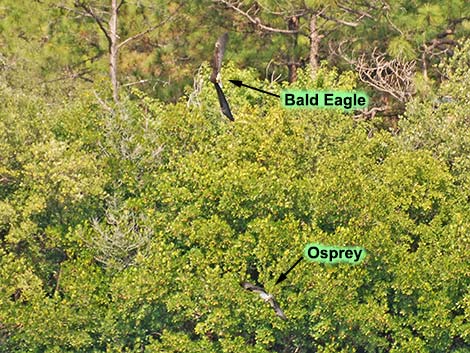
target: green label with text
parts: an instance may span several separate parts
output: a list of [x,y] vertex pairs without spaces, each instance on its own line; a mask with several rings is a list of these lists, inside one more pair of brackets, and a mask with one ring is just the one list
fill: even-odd
[[281,100],[283,108],[337,108],[345,110],[363,109],[367,107],[369,99],[366,93],[357,91],[330,91],[296,90],[283,90],[281,94]]
[[364,248],[358,247],[346,247],[330,246],[319,244],[311,243],[306,246],[304,250],[304,257],[307,261],[311,261],[334,264],[344,262],[354,264],[361,262],[366,256],[366,252]]

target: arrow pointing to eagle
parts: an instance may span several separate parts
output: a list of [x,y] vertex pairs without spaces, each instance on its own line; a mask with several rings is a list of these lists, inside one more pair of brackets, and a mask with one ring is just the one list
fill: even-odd
[[232,83],[238,87],[244,87],[255,90],[259,92],[273,96],[280,98],[280,95],[275,94],[270,92],[259,89],[245,84],[240,80],[228,80]]

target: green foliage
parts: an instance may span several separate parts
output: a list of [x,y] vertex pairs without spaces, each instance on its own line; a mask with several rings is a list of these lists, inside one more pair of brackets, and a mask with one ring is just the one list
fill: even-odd
[[400,124],[403,131],[400,139],[408,149],[426,149],[430,151],[438,158],[447,164],[459,185],[468,185],[470,173],[470,165],[468,158],[470,151],[470,145],[468,117],[470,113],[469,78],[469,71],[470,63],[469,56],[470,42],[466,40],[446,65],[441,66],[449,79],[441,84],[435,97],[424,101],[417,99],[410,104],[406,117]]
[[416,56],[415,51],[411,43],[410,43],[405,39],[401,37],[396,37],[390,41],[389,45],[387,49],[388,52],[392,57],[399,58],[406,60],[413,60]]

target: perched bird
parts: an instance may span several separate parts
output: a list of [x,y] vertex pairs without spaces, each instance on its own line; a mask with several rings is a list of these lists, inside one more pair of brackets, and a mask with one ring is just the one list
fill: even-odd
[[234,119],[227,101],[221,87],[221,83],[220,72],[224,53],[226,44],[228,40],[228,33],[225,33],[218,39],[215,45],[215,49],[212,67],[213,68],[210,80],[214,85],[217,92],[219,103],[223,114],[228,117],[232,122]]
[[279,305],[274,298],[272,294],[267,293],[262,287],[256,286],[247,282],[240,282],[240,285],[245,289],[253,292],[259,294],[262,299],[266,302],[270,304],[271,306],[275,311],[277,316],[284,320],[288,320],[284,313],[281,309]]

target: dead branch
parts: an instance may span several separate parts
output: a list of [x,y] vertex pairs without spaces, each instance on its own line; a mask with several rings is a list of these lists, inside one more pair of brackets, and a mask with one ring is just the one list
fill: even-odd
[[179,10],[183,5],[184,4],[180,4],[176,10],[169,16],[157,24],[153,26],[152,26],[145,30],[126,39],[120,43],[118,45],[118,49],[124,46],[130,42],[139,38],[153,31],[168,22],[176,16]]
[[92,78],[86,77],[86,75],[91,73],[91,69],[88,68],[77,71],[72,70],[72,68],[68,67],[65,70],[65,74],[62,75],[53,79],[45,80],[41,81],[41,84],[57,82],[57,81],[72,80],[80,79],[87,82],[92,83],[94,82]]
[[360,24],[357,22],[353,22],[347,21],[329,16],[322,13],[319,13],[319,16],[326,20],[332,21],[336,23],[345,25],[351,27],[356,27]]
[[358,119],[359,118],[368,119],[366,120],[372,119],[375,117],[378,112],[383,112],[390,108],[387,106],[383,106],[381,107],[376,107],[368,108],[358,112],[354,115],[354,118]]
[[123,84],[122,87],[127,87],[139,84],[145,83],[149,81],[148,79],[142,79],[134,82]]
[[379,53],[374,49],[370,56],[363,54],[356,60],[351,60],[350,63],[354,66],[356,71],[359,75],[360,80],[378,90],[389,94],[398,100],[403,103],[409,101],[415,91],[413,80],[415,69],[415,61],[408,62],[399,58],[387,60],[385,54]]
[[111,200],[106,210],[104,219],[100,221],[96,219],[92,219],[92,225],[94,232],[93,237],[85,240],[89,247],[95,249],[96,253],[95,259],[109,267],[113,267],[117,269],[122,269],[129,266],[133,263],[138,252],[148,253],[148,245],[154,234],[153,229],[149,226],[145,215],[127,210],[115,195]]
[[108,31],[104,25],[103,23],[103,19],[95,13],[92,7],[86,4],[81,1],[75,1],[75,6],[83,9],[88,16],[92,17],[95,21],[105,36],[109,44],[110,47],[112,43],[113,42],[111,37]]
[[338,4],[338,7],[345,11],[345,12],[357,15],[359,16],[358,20],[360,20],[364,17],[366,17],[370,19],[373,19],[373,16],[370,14],[364,11],[354,9],[343,4]]
[[254,17],[250,15],[248,11],[245,11],[240,8],[240,3],[235,1],[223,0],[213,0],[214,2],[223,4],[237,12],[249,20],[253,24],[265,31],[269,32],[289,34],[297,34],[300,30],[288,30],[276,28],[263,24],[259,18],[260,17]]

